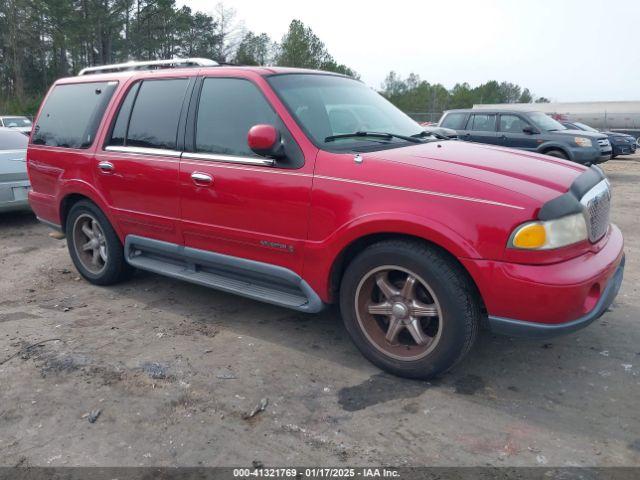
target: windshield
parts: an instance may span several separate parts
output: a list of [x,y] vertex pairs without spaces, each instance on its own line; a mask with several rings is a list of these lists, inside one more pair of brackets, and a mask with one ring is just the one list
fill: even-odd
[[598,132],[598,130],[585,124],[578,122],[574,122],[574,126],[575,124],[580,130],[594,132]]
[[391,146],[404,146],[409,142],[397,137],[363,136],[329,139],[333,136],[363,132],[381,132],[408,137],[419,134],[424,130],[418,124],[377,93],[360,82],[352,79],[337,76],[317,74],[286,74],[269,77],[269,82],[292,114],[317,146],[331,150],[338,150],[387,148]]
[[5,127],[10,127],[8,128],[17,127],[29,127],[33,124],[28,118],[24,117],[3,117],[3,122]]
[[549,116],[541,112],[533,112],[528,114],[528,117],[534,124],[536,126],[542,130],[550,131],[565,130],[567,128]]

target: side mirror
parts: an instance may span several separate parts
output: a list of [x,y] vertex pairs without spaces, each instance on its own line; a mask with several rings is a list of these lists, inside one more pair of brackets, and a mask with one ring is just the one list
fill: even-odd
[[527,126],[522,129],[523,133],[531,135],[535,134],[539,134],[540,132],[536,129],[530,126]]
[[279,131],[274,126],[266,124],[259,124],[254,126],[249,130],[247,138],[248,145],[252,151],[261,156],[276,158],[280,158],[284,156],[284,151]]

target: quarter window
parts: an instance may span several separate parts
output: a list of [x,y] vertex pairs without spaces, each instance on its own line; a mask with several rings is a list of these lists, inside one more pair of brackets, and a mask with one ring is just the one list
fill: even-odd
[[243,156],[256,156],[249,148],[247,142],[247,135],[251,127],[258,124],[270,124],[278,127],[278,117],[254,84],[246,80],[229,78],[206,78],[203,83],[197,115],[196,128],[196,152]]
[[442,121],[440,126],[446,128],[457,130],[463,130],[464,128],[465,122],[467,115],[466,113],[448,113]]
[[38,145],[44,145],[67,148],[88,148],[93,143],[99,125],[105,110],[117,86],[117,82],[92,82],[90,83],[58,85],[54,87],[46,100],[33,131],[32,142]]
[[[182,106],[188,83],[188,79],[168,79],[166,80],[151,80],[143,81],[136,96],[124,144],[128,146],[176,150],[178,125]],[[122,130],[122,124],[118,125],[119,117],[114,128],[114,133],[117,129]],[[127,111],[124,104],[121,111]],[[125,101],[129,100],[128,96]]]

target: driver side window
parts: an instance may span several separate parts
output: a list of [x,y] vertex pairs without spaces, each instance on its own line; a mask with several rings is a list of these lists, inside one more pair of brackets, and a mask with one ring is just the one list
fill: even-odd
[[251,127],[258,124],[267,124],[278,126],[278,117],[254,84],[246,80],[230,78],[206,78],[203,83],[197,115],[196,124],[196,152],[228,155],[256,157],[256,155],[247,145],[247,134]]
[[523,129],[529,125],[518,116],[514,115],[500,115],[500,131],[508,133],[523,133]]

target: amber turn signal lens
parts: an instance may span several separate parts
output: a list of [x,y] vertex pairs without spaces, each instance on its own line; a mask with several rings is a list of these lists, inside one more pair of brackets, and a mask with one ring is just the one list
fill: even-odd
[[524,226],[518,230],[513,238],[513,245],[518,248],[535,249],[544,246],[546,242],[546,231],[544,226],[540,224],[531,224]]

